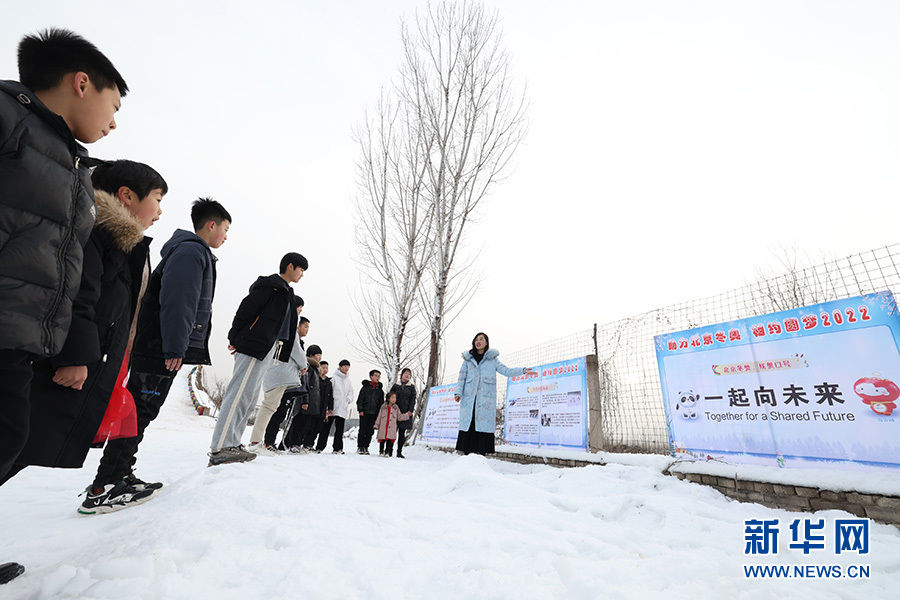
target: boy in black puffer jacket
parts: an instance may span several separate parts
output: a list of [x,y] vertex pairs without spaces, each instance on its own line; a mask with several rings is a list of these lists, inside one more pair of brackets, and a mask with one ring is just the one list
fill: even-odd
[[241,440],[250,413],[257,402],[263,377],[272,360],[288,362],[297,332],[297,301],[289,283],[297,283],[308,267],[307,259],[298,253],[288,253],[280,261],[280,274],[259,277],[239,306],[228,335],[229,347],[235,354],[234,371],[223,398],[212,439],[209,466],[253,460],[256,455],[241,448]]
[[[78,142],[94,143],[116,127],[114,116],[129,88],[113,65],[94,45],[69,31],[56,29],[24,37],[18,48],[20,82],[0,80],[0,312],[0,428],[0,483],[14,464],[27,439],[31,412],[29,402],[33,359],[58,355],[66,339],[72,318],[72,306],[81,281],[84,246],[88,241],[96,217],[87,152]],[[82,385],[84,372],[78,373]]]
[[[96,218],[86,150],[77,142],[94,143],[116,127],[114,116],[129,88],[112,63],[91,43],[68,30],[52,29],[22,38],[18,50],[19,81],[0,81],[0,291],[0,420],[0,485],[6,479],[28,438],[30,414],[29,401],[33,359],[58,355],[68,333],[73,302],[80,284],[84,248]],[[0,585],[24,573],[24,567],[15,563],[0,564]]]

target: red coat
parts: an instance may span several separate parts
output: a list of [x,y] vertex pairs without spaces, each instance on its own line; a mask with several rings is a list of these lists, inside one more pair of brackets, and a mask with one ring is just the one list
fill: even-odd
[[405,413],[401,413],[399,408],[396,404],[392,405],[386,401],[380,408],[375,424],[377,431],[377,437],[378,441],[391,440],[396,440],[397,436],[397,422],[408,420],[409,416]]

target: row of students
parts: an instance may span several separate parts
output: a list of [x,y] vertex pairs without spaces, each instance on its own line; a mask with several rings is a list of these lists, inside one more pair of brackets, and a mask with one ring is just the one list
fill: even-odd
[[[116,129],[115,116],[129,87],[111,62],[91,43],[68,30],[54,29],[23,38],[18,48],[20,81],[0,81],[0,309],[0,476],[0,486],[29,465],[80,468],[91,444],[107,442],[102,459],[78,512],[89,515],[114,510],[149,499],[163,484],[143,481],[132,472],[144,430],[158,414],[179,369],[186,364],[210,364],[209,342],[217,263],[212,251],[224,243],[233,218],[220,203],[206,197],[193,203],[191,214],[193,231],[179,230],[163,245],[160,264],[152,270],[149,258],[150,239],[143,233],[158,220],[168,185],[156,169],[127,159],[109,162],[90,159],[81,143],[93,143]],[[280,274],[259,278],[236,314],[228,339],[236,353],[235,374],[228,388],[212,442],[210,465],[239,459],[240,425],[255,402],[254,388],[275,345],[275,360],[285,360],[281,340],[290,348],[297,317],[297,301],[288,283],[297,282],[309,265],[299,253],[288,253],[282,260]],[[24,572],[21,564],[0,564],[0,584]]]

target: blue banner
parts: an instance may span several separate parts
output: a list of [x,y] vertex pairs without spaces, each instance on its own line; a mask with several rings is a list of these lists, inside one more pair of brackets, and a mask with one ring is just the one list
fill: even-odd
[[737,461],[794,466],[825,461],[832,466],[869,465],[879,467],[900,467],[900,412],[896,412],[900,392],[900,318],[892,293],[887,291],[658,336],[655,341],[671,450],[675,456],[699,458],[729,458]]

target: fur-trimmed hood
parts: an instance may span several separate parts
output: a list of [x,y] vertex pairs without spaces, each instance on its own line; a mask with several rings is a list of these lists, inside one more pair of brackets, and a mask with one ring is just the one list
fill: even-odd
[[[490,347],[484,354],[484,360],[490,360],[499,357],[499,351]],[[474,359],[471,354],[471,350],[468,350],[464,352],[463,351],[462,356],[463,360]]]
[[137,218],[133,216],[126,206],[119,201],[113,194],[100,190],[95,190],[95,202],[97,211],[96,226],[106,230],[110,233],[116,246],[127,254],[131,252],[144,238],[144,227]]

